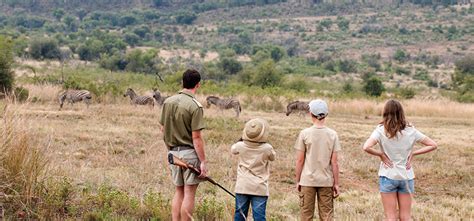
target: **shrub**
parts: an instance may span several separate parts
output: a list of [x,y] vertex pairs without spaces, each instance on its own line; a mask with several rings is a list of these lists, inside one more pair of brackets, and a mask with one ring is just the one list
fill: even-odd
[[186,11],[181,11],[175,18],[176,22],[179,24],[184,24],[188,25],[192,24],[195,19],[197,19],[197,15],[194,13]]
[[345,82],[347,83],[344,83],[343,87],[343,91],[346,93],[350,93],[354,91],[354,89],[351,83],[349,82]]
[[411,70],[408,69],[400,66],[396,66],[395,69],[395,73],[399,74],[400,75],[409,75],[411,74]]
[[38,39],[35,39],[31,41],[29,48],[29,52],[31,56],[35,59],[58,59],[60,56],[60,52],[59,48],[58,43],[56,40],[49,38],[42,38]]
[[35,218],[33,215],[37,213],[39,198],[41,194],[44,179],[45,171],[48,161],[46,157],[42,145],[48,142],[38,142],[37,137],[28,130],[27,123],[23,118],[21,118],[17,111],[11,109],[7,106],[1,114],[2,122],[0,126],[0,191],[2,194],[2,199],[3,207],[6,217],[15,217],[15,213],[21,211],[27,219]]
[[15,87],[14,92],[15,100],[21,102],[25,101],[27,100],[29,96],[29,92],[28,89],[21,87]]
[[407,61],[410,57],[409,53],[402,49],[397,49],[393,56],[393,59],[397,60],[397,61],[402,63]]
[[364,89],[365,93],[370,96],[375,96],[377,97],[381,95],[384,90],[385,90],[381,80],[377,77],[373,76],[366,81],[365,80]]
[[469,101],[469,97],[472,97],[472,94],[474,94],[474,54],[470,54],[459,60],[455,64],[455,71],[452,76],[453,84],[454,88],[458,93],[460,100],[465,101]]
[[282,75],[275,67],[275,63],[271,60],[266,60],[261,63],[257,68],[253,78],[253,84],[259,86],[263,88],[268,87],[278,86],[280,83],[282,76]]
[[400,90],[396,93],[401,97],[406,99],[410,99],[413,98],[416,94],[415,90],[409,87],[403,87],[405,88],[400,88]]
[[233,58],[222,58],[221,60],[220,58],[219,67],[227,74],[232,75],[236,74],[242,70],[243,68],[239,61]]
[[8,39],[4,37],[0,36],[0,93],[5,93],[3,94],[10,92],[13,86],[14,82],[14,74],[12,70],[13,59],[12,46],[13,46],[11,40]]
[[337,24],[339,28],[341,31],[345,31],[349,30],[349,27],[350,21],[342,17],[338,17],[337,22]]
[[211,197],[207,197],[202,200],[202,202],[198,203],[196,209],[196,216],[198,220],[221,220],[223,219],[224,211],[224,207],[222,203],[218,202],[215,198]]

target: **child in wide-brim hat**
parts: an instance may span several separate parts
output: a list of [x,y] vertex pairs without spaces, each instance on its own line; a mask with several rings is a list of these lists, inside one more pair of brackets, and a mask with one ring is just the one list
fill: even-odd
[[273,148],[268,142],[269,125],[267,121],[260,118],[250,120],[246,123],[243,132],[241,141],[240,141],[231,146],[231,153],[239,156],[239,162],[237,170],[237,178],[235,187],[236,197],[236,203],[234,221],[246,220],[250,204],[252,207],[254,221],[266,220],[266,206],[269,194],[269,186],[268,182],[270,173],[269,170],[269,162],[274,160],[276,154]]

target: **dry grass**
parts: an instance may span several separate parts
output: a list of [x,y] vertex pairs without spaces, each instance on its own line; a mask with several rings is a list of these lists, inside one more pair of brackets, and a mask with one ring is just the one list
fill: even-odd
[[[73,186],[99,186],[105,183],[140,198],[148,191],[160,192],[165,198],[171,198],[173,190],[166,164],[166,150],[162,141],[158,125],[160,111],[156,108],[152,110],[145,107],[134,107],[126,104],[112,105],[92,105],[88,110],[83,103],[59,112],[55,103],[35,103],[19,107],[21,115],[32,122],[31,129],[40,137],[51,137],[52,148],[44,150],[51,162],[52,175],[71,177]],[[420,220],[473,219],[472,188],[472,173],[474,166],[470,160],[474,155],[472,148],[474,133],[473,105],[444,102],[424,102],[406,101],[404,103],[410,120],[422,131],[439,143],[439,149],[433,153],[416,158],[414,164],[417,176],[414,210],[414,218]],[[291,116],[287,117],[282,113],[244,110],[240,119],[235,119],[232,111],[222,111],[213,108],[204,110],[208,127],[204,133],[211,175],[225,186],[232,189],[235,182],[237,160],[229,152],[230,145],[239,138],[245,121],[255,117],[262,117],[268,120],[272,127],[270,139],[277,152],[277,160],[272,164],[270,185],[271,193],[268,209],[268,216],[277,220],[297,220],[298,208],[298,200],[294,188],[294,152],[292,147],[299,131],[310,125],[308,117]],[[328,119],[328,126],[335,129],[339,134],[343,148],[341,159],[341,184],[343,193],[336,203],[336,218],[345,220],[378,219],[382,217],[382,209],[377,189],[377,159],[364,153],[360,147],[380,119],[376,116],[383,104],[365,100],[357,101],[330,101],[332,113]],[[234,203],[225,193],[206,183],[199,188],[198,205],[205,203],[210,197],[218,202],[225,212],[221,217],[222,221],[231,219]]]

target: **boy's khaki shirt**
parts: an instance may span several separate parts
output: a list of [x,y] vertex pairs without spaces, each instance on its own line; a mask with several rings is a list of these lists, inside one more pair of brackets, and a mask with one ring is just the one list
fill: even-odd
[[332,153],[342,150],[341,148],[337,134],[334,130],[326,127],[319,128],[315,126],[312,126],[301,131],[298,137],[294,148],[301,151],[305,151],[305,160],[299,184],[302,186],[325,187],[329,187],[333,186],[334,179],[331,162]]
[[245,194],[261,196],[269,196],[269,184],[268,182],[270,173],[269,170],[269,161],[274,161],[276,153],[271,145],[267,143],[261,144],[253,143],[246,141],[235,143],[231,148],[232,154],[239,155],[239,162],[237,170],[237,178],[235,188],[235,192],[241,194]]

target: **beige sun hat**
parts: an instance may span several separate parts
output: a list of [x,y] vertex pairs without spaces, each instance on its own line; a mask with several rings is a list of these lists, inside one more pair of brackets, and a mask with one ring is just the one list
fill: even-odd
[[263,119],[259,118],[254,118],[256,119],[249,120],[245,125],[245,127],[243,131],[242,138],[244,141],[248,141],[258,143],[264,143],[268,141],[268,135],[269,125],[267,121]]

